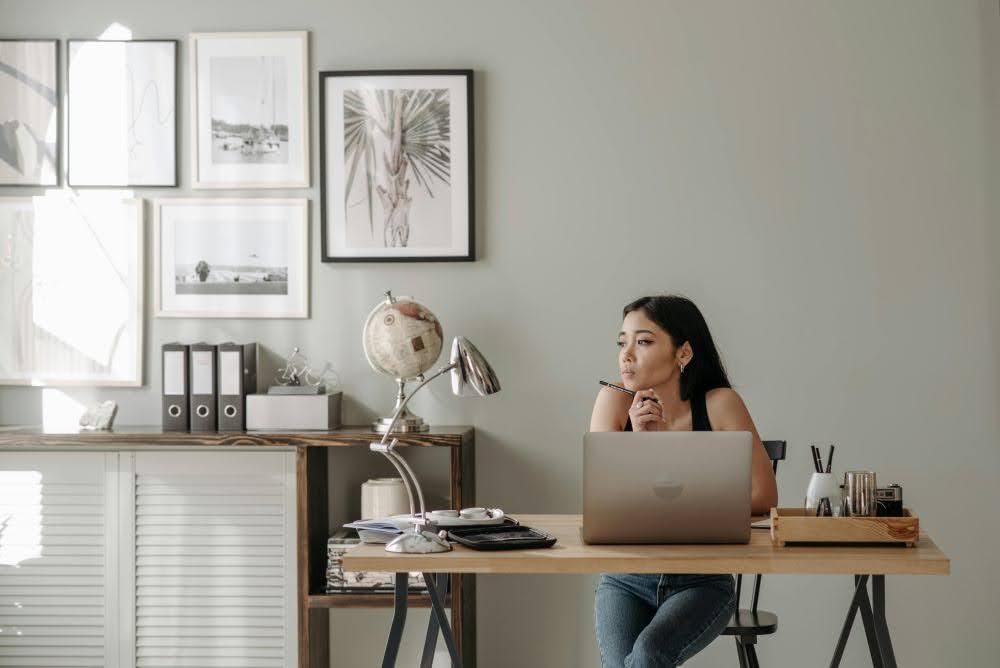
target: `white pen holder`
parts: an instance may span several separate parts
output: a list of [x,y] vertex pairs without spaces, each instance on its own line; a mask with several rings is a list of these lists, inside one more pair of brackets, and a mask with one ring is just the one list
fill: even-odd
[[813,472],[806,491],[805,504],[806,510],[815,510],[819,504],[820,500],[825,497],[829,498],[832,512],[836,515],[840,515],[842,506],[841,490],[837,479],[833,473],[823,473]]

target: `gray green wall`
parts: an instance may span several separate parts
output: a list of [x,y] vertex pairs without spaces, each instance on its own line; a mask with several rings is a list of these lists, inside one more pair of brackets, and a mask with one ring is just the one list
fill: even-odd
[[[800,502],[809,472],[808,441],[837,442],[837,469],[866,467],[904,485],[906,500],[953,562],[950,578],[889,578],[887,615],[901,666],[989,665],[1000,615],[996,522],[1000,383],[1000,187],[1000,14],[996,0],[937,2],[490,2],[116,1],[0,0],[0,37],[95,37],[116,21],[141,38],[185,38],[190,31],[307,29],[311,38],[312,187],[305,191],[221,192],[204,195],[308,196],[312,203],[310,320],[163,320],[150,317],[151,285],[147,271],[144,388],[67,391],[76,400],[116,399],[120,425],[157,423],[160,415],[158,349],[166,340],[257,340],[278,353],[297,345],[339,370],[347,397],[344,421],[360,423],[388,410],[393,385],[369,370],[360,347],[361,321],[385,288],[414,295],[438,314],[448,335],[465,334],[489,357],[505,389],[489,400],[457,400],[442,382],[412,403],[431,423],[476,425],[478,501],[514,512],[580,512],[581,444],[600,377],[615,376],[615,338],[622,304],[645,293],[683,292],[700,304],[763,437],[789,440],[790,456],[778,472],[782,505]],[[319,263],[318,69],[473,68],[475,72],[477,262],[473,263],[329,264]],[[479,665],[596,666],[599,662],[593,632],[593,577],[479,577]],[[758,646],[762,664],[780,667],[820,665],[829,658],[850,596],[850,577],[766,577],[762,605],[780,614],[780,632]],[[389,611],[335,611],[333,636],[344,665],[373,665],[383,646]],[[41,422],[41,390],[0,387],[0,424]],[[182,51],[181,188],[136,196],[190,195],[187,58]],[[691,662],[692,666],[734,666],[732,641],[718,641]],[[354,485],[369,472],[364,457],[334,464]],[[845,665],[867,664],[860,624],[847,649]],[[425,611],[411,612],[408,643],[420,643]],[[36,192],[6,187],[0,195]],[[357,487],[333,495],[352,499]]]

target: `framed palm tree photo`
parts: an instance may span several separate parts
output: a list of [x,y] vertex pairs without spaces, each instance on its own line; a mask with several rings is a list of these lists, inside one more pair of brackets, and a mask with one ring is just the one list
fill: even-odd
[[383,70],[375,71],[320,71],[321,161],[322,261],[474,261],[473,132],[473,86],[471,70]]

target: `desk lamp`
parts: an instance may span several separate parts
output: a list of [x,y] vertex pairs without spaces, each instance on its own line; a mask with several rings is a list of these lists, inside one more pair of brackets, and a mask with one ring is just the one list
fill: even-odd
[[[447,372],[451,374],[452,393],[458,396],[484,396],[494,394],[500,390],[500,383],[492,368],[475,346],[464,337],[458,335],[453,341],[448,365],[444,366],[421,382],[399,405],[381,440],[370,444],[370,450],[384,454],[395,467],[402,478],[408,495],[412,527],[386,545],[386,551],[401,553],[425,553],[449,551],[451,547],[446,539],[431,531],[424,530],[431,524],[427,518],[423,492],[412,469],[396,450],[398,439],[394,438],[387,443],[393,429],[409,401],[417,392],[431,381]],[[420,513],[416,514],[413,490],[416,489]]]

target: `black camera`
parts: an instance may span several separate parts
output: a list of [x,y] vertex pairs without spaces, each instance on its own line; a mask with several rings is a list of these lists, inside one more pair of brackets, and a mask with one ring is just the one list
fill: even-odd
[[876,503],[876,516],[887,517],[903,517],[903,511],[902,489],[899,484],[893,483],[887,487],[881,488],[877,488],[875,497]]

